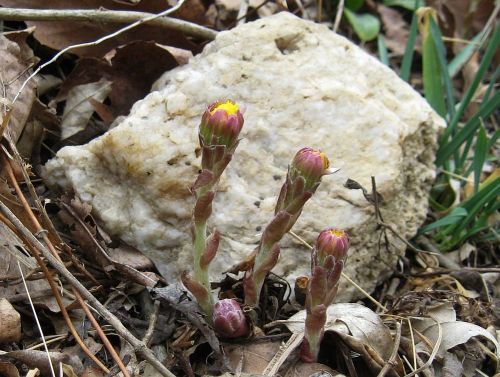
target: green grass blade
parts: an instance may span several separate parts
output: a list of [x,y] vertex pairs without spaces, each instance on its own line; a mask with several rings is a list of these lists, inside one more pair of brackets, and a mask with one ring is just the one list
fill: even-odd
[[442,218],[432,223],[420,228],[419,232],[420,234],[429,232],[429,231],[449,225],[456,224],[462,219],[466,217],[468,213],[467,210],[461,207],[455,207],[449,214]]
[[419,15],[421,18],[420,23],[423,25],[421,30],[422,38],[422,54],[423,76],[423,86],[425,97],[431,106],[438,114],[444,118],[446,114],[446,109],[444,99],[443,82],[436,44],[432,35],[430,32],[430,20],[432,20],[434,16],[433,12],[426,9],[427,8],[420,9],[424,11]]
[[468,44],[449,62],[448,67],[448,75],[452,78],[456,76],[477,50],[479,41],[482,36],[482,32],[473,37],[469,44]]
[[453,97],[453,90],[451,81],[450,77],[448,73],[448,68],[446,58],[446,50],[443,43],[442,39],[442,35],[440,30],[433,17],[430,17],[430,34],[434,42],[436,49],[437,57],[441,73],[442,79],[446,93],[447,114],[450,120],[452,118],[455,112],[455,105]]
[[486,91],[483,98],[481,105],[482,106],[488,101],[492,92],[494,88],[497,83],[497,80],[500,74],[500,67],[497,67],[494,72],[491,78],[490,82]]
[[384,38],[380,33],[377,37],[377,41],[379,57],[382,63],[388,66],[389,66],[389,62],[388,53],[387,47],[385,43]]
[[489,66],[491,61],[497,50],[500,43],[500,26],[497,26],[489,43],[486,49],[484,56],[474,79],[470,86],[464,95],[456,112],[449,124],[442,137],[442,142],[446,141],[450,135],[456,128],[463,114],[473,97],[473,96],[482,80]]
[[500,130],[496,130],[490,139],[488,141],[487,148],[489,151],[496,142],[500,136]]
[[476,194],[479,188],[481,174],[488,150],[487,148],[488,140],[486,132],[483,125],[482,127],[481,125],[478,135],[476,144],[476,148],[472,165],[474,172],[474,191]]
[[473,137],[475,132],[479,125],[480,119],[484,119],[490,116],[500,105],[500,93],[498,92],[490,99],[484,105],[464,126],[453,138],[450,142],[446,143],[441,142],[440,148],[438,149],[436,161],[436,166],[442,166],[447,159],[456,151],[457,151],[465,141]]
[[400,72],[400,76],[403,81],[409,82],[411,70],[415,48],[416,39],[418,30],[418,19],[416,15],[417,14],[413,14],[409,33],[407,42],[405,47],[405,51],[403,57]]

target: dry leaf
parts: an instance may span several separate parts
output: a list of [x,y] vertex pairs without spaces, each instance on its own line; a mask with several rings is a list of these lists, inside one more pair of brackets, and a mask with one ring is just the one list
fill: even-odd
[[[465,343],[470,340],[470,338],[479,336],[484,337],[491,341],[495,345],[497,357],[500,357],[500,351],[498,341],[486,329],[471,323],[456,321],[452,322],[445,322],[428,327],[422,334],[430,340],[431,344],[435,344],[438,339],[439,331],[439,326],[441,327],[442,335],[442,339],[440,345],[439,344],[438,356],[443,357],[447,351],[456,346]],[[417,344],[417,349],[428,350],[428,346],[423,342]]]
[[61,137],[65,139],[84,129],[95,110],[91,100],[102,103],[105,100],[112,89],[111,82],[103,78],[99,80],[100,81],[74,86],[68,93],[65,108],[63,113],[61,126],[62,130]]
[[[394,344],[389,328],[383,324],[378,314],[362,305],[351,303],[338,303],[328,307],[327,312],[327,320],[325,326],[325,339],[329,334],[338,336],[352,351],[359,353],[371,370],[380,370],[389,358],[391,354]],[[304,331],[304,323],[306,315],[305,309],[290,317],[287,321],[281,321],[287,326],[289,330],[296,333]],[[396,360],[397,364],[395,368],[398,372],[403,372],[403,367],[402,363],[398,356]]]
[[32,80],[26,85],[22,93],[13,105],[11,102],[17,94],[23,83],[28,77],[30,72],[29,68],[38,62],[38,58],[34,56],[32,51],[28,46],[25,41],[30,32],[28,31],[22,31],[8,34],[9,38],[4,34],[0,35],[0,69],[0,125],[3,121],[7,110],[12,107],[12,111],[10,116],[9,131],[14,142],[16,142],[21,134],[29,115],[35,96],[36,81]]
[[[18,351],[13,351],[0,354],[0,359],[10,358],[27,365],[30,368],[38,368],[43,375],[52,375],[48,356],[45,351],[29,350],[20,350]],[[65,364],[72,367],[73,371],[79,375],[83,370],[83,366],[80,360],[76,357],[71,356],[58,352],[49,352],[51,361],[57,376],[60,374],[60,365]]]
[[9,301],[4,298],[0,298],[0,344],[4,343],[15,342],[19,342],[21,339],[21,318],[20,314],[16,311]]
[[[34,35],[41,43],[54,49],[59,50],[71,45],[86,42],[90,42],[109,34],[123,27],[123,24],[107,24],[93,20],[85,22],[65,21],[27,21],[27,25],[36,27]],[[137,27],[99,45],[74,50],[74,53],[80,56],[101,56],[113,48],[138,40],[153,40],[162,44],[196,51],[198,47],[185,37],[182,32],[145,24]],[[7,7],[43,9],[95,9],[104,8],[110,10],[122,10],[158,13],[168,8],[168,3],[164,1],[142,0],[135,6],[127,5],[123,1],[105,0],[67,0],[63,1],[53,0],[0,0],[0,5]],[[188,0],[179,11],[175,12],[173,16],[203,25],[205,18],[205,10],[200,0]]]
[[0,362],[0,375],[4,376],[5,377],[21,377],[19,376],[19,372],[17,369],[12,363],[8,362]]
[[150,92],[152,84],[165,72],[177,66],[178,62],[168,50],[153,42],[132,42],[131,44],[121,47],[115,50],[105,58],[84,58],[80,59],[74,69],[63,84],[57,97],[57,101],[69,99],[68,95],[74,86],[97,82],[103,79],[112,82],[112,88],[109,94],[109,105],[94,103],[93,109],[109,124],[111,120],[118,116],[127,114],[134,103]]
[[387,46],[395,55],[401,56],[404,54],[408,36],[409,34],[409,27],[407,22],[405,21],[401,12],[395,9],[379,4],[377,10],[381,17],[385,32],[384,39]]

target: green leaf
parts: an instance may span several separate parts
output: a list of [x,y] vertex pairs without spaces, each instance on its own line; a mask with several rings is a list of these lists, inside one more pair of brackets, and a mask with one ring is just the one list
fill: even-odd
[[345,3],[345,7],[353,11],[357,11],[358,10],[363,6],[364,2],[364,0],[346,0]]
[[425,5],[421,4],[423,1],[408,0],[384,0],[383,3],[384,5],[392,7],[397,6],[413,11],[420,7]]
[[476,148],[474,156],[473,164],[474,176],[474,192],[477,192],[479,187],[480,182],[480,178],[488,150],[487,148],[488,140],[486,132],[483,126],[481,126],[477,137]]
[[420,20],[422,39],[423,37],[422,46],[423,83],[425,97],[431,106],[438,114],[444,118],[446,114],[446,108],[444,100],[445,97],[443,87],[442,71],[440,65],[436,43],[430,31],[431,21],[435,15],[435,11],[430,8],[420,8],[417,14]]
[[483,34],[479,33],[458,53],[455,56],[448,64],[448,73],[450,77],[456,76],[462,68],[469,60],[473,54],[477,51],[478,46],[477,44]]
[[456,207],[446,216],[426,226],[422,227],[419,231],[420,234],[429,232],[431,230],[445,226],[458,223],[460,220],[466,217],[468,213],[467,210],[461,207]]
[[385,43],[384,38],[380,33],[377,37],[377,41],[379,57],[382,63],[388,66],[389,66],[389,61],[387,48]]
[[474,95],[496,52],[500,43],[500,26],[497,26],[494,31],[491,39],[487,47],[478,70],[473,81],[464,95],[456,112],[441,138],[441,146],[446,143],[449,136],[453,133],[459,122],[465,110],[468,106]]
[[441,32],[433,17],[430,17],[430,33],[436,47],[437,56],[443,82],[446,92],[447,113],[449,117],[453,117],[455,110],[455,103],[453,97],[453,90],[448,70],[446,59],[446,50],[442,41],[442,37]]
[[446,143],[441,141],[437,154],[436,163],[437,166],[442,166],[448,157],[450,157],[454,152],[458,150],[465,141],[474,137],[474,133],[477,129],[480,123],[480,118],[484,119],[490,116],[500,105],[500,92],[497,92],[493,97],[489,99],[471,119],[469,119],[461,130],[456,133],[450,141]]
[[416,15],[417,14],[413,14],[409,33],[407,42],[405,48],[405,50],[401,65],[400,74],[401,79],[409,83],[409,81],[415,48],[416,39],[418,30],[418,19]]
[[362,41],[368,41],[372,40],[376,38],[380,31],[380,22],[378,18],[370,14],[357,14],[346,8],[344,10],[344,14],[358,36]]

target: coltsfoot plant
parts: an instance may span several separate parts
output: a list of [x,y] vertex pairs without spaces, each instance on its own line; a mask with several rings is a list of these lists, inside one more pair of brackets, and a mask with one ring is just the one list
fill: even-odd
[[244,280],[245,304],[254,307],[258,305],[263,284],[267,275],[277,263],[280,252],[279,242],[295,223],[299,217],[305,204],[312,196],[320,184],[322,176],[330,174],[329,161],[325,154],[321,151],[306,147],[298,151],[289,167],[286,179],[281,189],[275,209],[275,216],[264,230],[259,244],[252,271],[247,272]]
[[194,277],[183,273],[182,280],[187,289],[194,295],[209,320],[211,320],[214,303],[214,299],[210,289],[209,274],[209,265],[217,253],[220,237],[216,230],[207,238],[207,222],[212,212],[212,204],[220,177],[230,161],[239,142],[238,138],[244,123],[243,117],[237,104],[229,100],[214,103],[208,107],[203,115],[199,129],[199,137],[202,159],[202,170],[191,189],[196,200],[193,215],[193,223],[194,245],[193,249]]
[[[240,304],[234,299],[226,299],[215,302],[211,290],[209,278],[209,267],[217,252],[221,235],[215,230],[207,236],[207,223],[212,211],[212,205],[220,177],[231,160],[239,142],[238,138],[244,123],[243,117],[237,104],[230,99],[210,105],[203,115],[199,130],[199,138],[202,160],[202,169],[191,189],[196,200],[193,212],[193,277],[185,273],[181,276],[183,283],[196,299],[219,336],[226,338],[246,337],[250,331],[250,325]],[[261,291],[267,274],[276,266],[280,252],[279,243],[285,234],[293,227],[300,215],[306,202],[311,198],[319,186],[323,176],[331,173],[328,159],[324,152],[307,147],[299,150],[294,157],[289,167],[276,204],[274,217],[264,229],[255,257],[253,267],[245,273],[243,280],[245,305],[255,309],[259,304]],[[312,274],[307,291],[306,306],[307,310],[306,331],[302,355],[303,359],[310,361],[316,360],[326,318],[326,308],[334,301],[348,246],[348,236],[341,230],[329,229],[320,233],[312,254]]]
[[326,310],[334,301],[338,291],[339,280],[341,276],[345,263],[349,246],[349,239],[347,233],[342,230],[334,228],[330,228],[321,232],[311,253],[311,277],[308,284],[306,296],[306,310],[305,335],[301,350],[301,357],[303,361],[310,362],[316,362],[318,356],[320,343],[323,337],[324,327],[326,320]]

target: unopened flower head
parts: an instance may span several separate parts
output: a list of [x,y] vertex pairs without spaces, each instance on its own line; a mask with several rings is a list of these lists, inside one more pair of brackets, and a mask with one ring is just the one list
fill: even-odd
[[293,179],[298,176],[302,176],[305,181],[306,189],[310,189],[319,183],[323,175],[330,174],[329,167],[329,161],[325,153],[315,149],[306,147],[298,151],[292,162],[291,169],[291,178]]
[[319,264],[323,264],[324,260],[330,255],[334,257],[336,261],[341,260],[345,260],[349,246],[349,238],[346,232],[343,230],[335,228],[330,228],[322,231],[319,235],[316,242],[316,250]]
[[218,101],[209,106],[203,115],[199,130],[200,138],[204,145],[224,145],[229,148],[235,145],[236,142],[243,126],[244,120],[238,105],[234,102],[230,100]]
[[247,335],[249,331],[249,326],[239,303],[232,299],[224,299],[215,303],[213,313],[213,326],[216,333],[225,338],[234,338]]

